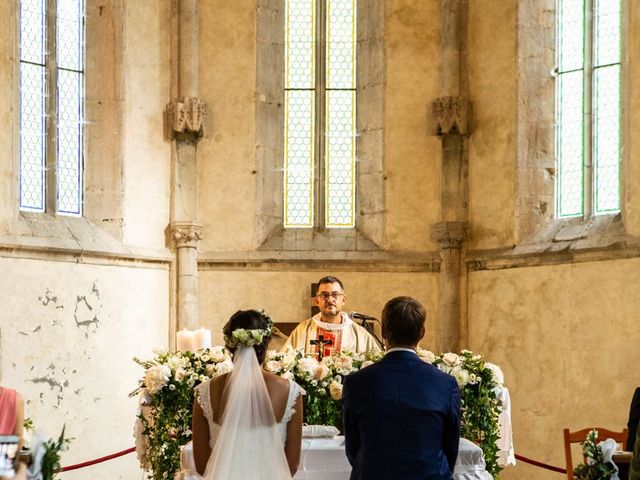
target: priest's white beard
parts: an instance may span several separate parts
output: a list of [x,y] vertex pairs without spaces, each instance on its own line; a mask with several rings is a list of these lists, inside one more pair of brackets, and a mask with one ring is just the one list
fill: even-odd
[[278,426],[276,422],[261,368],[257,360],[253,347],[240,347],[234,354],[234,367],[225,389],[224,412],[222,416],[220,431],[203,476],[203,480],[291,480],[291,476]]

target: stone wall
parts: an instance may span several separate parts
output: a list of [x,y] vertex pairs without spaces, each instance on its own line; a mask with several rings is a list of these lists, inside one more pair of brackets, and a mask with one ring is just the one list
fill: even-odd
[[[640,7],[625,0],[623,112],[623,214],[596,222],[555,223],[551,215],[549,149],[548,82],[529,77],[549,70],[549,19],[553,2],[488,0],[464,1],[466,22],[463,79],[472,107],[471,135],[467,139],[469,239],[461,253],[466,267],[461,284],[463,317],[469,347],[503,367],[511,394],[516,452],[551,464],[562,465],[561,428],[596,424],[618,430],[625,423],[630,396],[640,380],[629,368],[640,360],[631,342],[640,289],[639,267],[640,156],[631,128],[640,112],[637,89],[640,42]],[[171,143],[163,138],[162,111],[175,92],[172,34],[175,1],[110,0],[88,2],[88,25],[95,25],[93,49],[88,47],[89,83],[87,171],[87,219],[18,214],[17,205],[17,88],[0,90],[0,118],[7,127],[0,134],[0,303],[5,307],[0,318],[0,373],[3,384],[18,386],[29,400],[29,415],[52,435],[65,422],[76,443],[63,463],[80,461],[131,446],[134,402],[126,397],[141,373],[130,357],[151,355],[151,347],[168,344],[173,334],[175,258],[166,241],[171,191]],[[449,1],[377,0],[364,21],[360,48],[373,59],[363,77],[370,90],[363,98],[376,104],[363,118],[362,129],[370,128],[361,160],[368,188],[376,192],[358,214],[376,216],[359,235],[315,232],[269,244],[269,222],[261,218],[277,184],[277,142],[260,143],[278,127],[267,119],[277,117],[278,105],[263,75],[272,65],[266,60],[278,50],[274,1],[238,2],[215,0],[199,3],[199,96],[208,106],[207,134],[197,144],[198,221],[204,225],[198,263],[199,323],[214,330],[214,343],[221,343],[220,327],[238,308],[263,307],[278,321],[297,321],[309,316],[309,285],[330,272],[346,281],[348,308],[378,317],[385,300],[406,293],[424,302],[430,317],[424,347],[437,348],[439,246],[430,240],[429,228],[440,220],[442,144],[433,134],[430,105],[441,93],[441,7]],[[0,15],[10,25],[0,33],[0,78],[4,85],[16,85],[17,63],[16,11],[13,2],[0,2]],[[91,478],[131,478],[140,475],[133,455],[91,470]],[[504,479],[557,478],[521,463],[504,471]],[[64,478],[84,478],[81,471]],[[260,174],[272,177],[262,185]]]
[[[62,454],[63,465],[81,462],[132,447],[136,400],[128,398],[143,370],[132,361],[132,357],[150,358],[154,347],[168,347],[171,255],[165,247],[165,229],[168,224],[170,144],[163,139],[162,111],[169,98],[169,48],[170,2],[157,2],[157,7],[150,9],[147,2],[110,0],[100,2],[88,0],[86,13],[87,39],[85,197],[85,218],[18,212],[19,143],[18,138],[18,62],[17,2],[1,2],[0,12],[6,21],[0,35],[0,75],[7,86],[0,93],[0,114],[5,126],[0,135],[0,305],[0,384],[19,389],[26,401],[26,415],[32,419],[36,429],[53,438],[66,424],[66,435],[73,438],[69,452]],[[134,454],[101,465],[64,474],[63,478],[129,479],[141,476]]]

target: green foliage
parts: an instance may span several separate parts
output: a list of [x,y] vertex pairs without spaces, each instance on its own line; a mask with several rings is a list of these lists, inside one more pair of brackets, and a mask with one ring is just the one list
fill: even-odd
[[215,347],[195,352],[160,353],[153,360],[145,361],[138,359],[133,359],[145,369],[145,376],[139,381],[139,386],[130,396],[139,395],[141,408],[137,418],[135,431],[136,439],[136,449],[141,466],[152,480],[165,480],[173,478],[180,466],[180,447],[191,440],[192,407],[194,399],[194,388],[204,380],[229,372],[232,368],[231,358],[223,347]]
[[461,400],[461,436],[479,445],[483,451],[485,457],[486,469],[495,479],[502,469],[498,464],[498,451],[497,442],[499,438],[499,423],[500,405],[495,392],[496,384],[493,371],[485,366],[485,362],[480,355],[475,355],[468,351],[463,351],[460,356],[460,366],[469,373],[469,381],[460,386]]
[[[140,394],[142,408],[136,423],[136,448],[141,465],[152,480],[168,480],[179,470],[179,448],[191,440],[191,424],[194,387],[202,381],[230,371],[233,364],[222,346],[198,352],[161,353],[150,361],[134,360],[145,368],[145,375],[132,395]],[[484,453],[487,471],[496,478],[502,468],[497,465],[499,429],[498,419],[500,408],[495,389],[501,384],[494,374],[496,367],[484,362],[483,357],[466,350],[460,354],[448,353],[438,356],[424,350],[418,350],[419,357],[456,379],[461,391],[461,435],[479,445]],[[299,351],[291,350],[284,352],[270,352],[263,368],[273,373],[296,381],[307,393],[304,397],[304,423],[311,425],[332,425],[342,430],[341,396],[344,377],[381,359],[382,355],[365,355],[345,351],[325,358],[320,361]]]
[[64,437],[65,427],[63,426],[62,430],[57,440],[51,439],[43,443],[45,451],[42,460],[41,469],[43,480],[53,480],[57,472],[60,468],[60,452],[67,450],[71,439]]
[[613,463],[604,461],[602,449],[596,442],[599,433],[594,429],[589,432],[584,442],[580,442],[583,448],[583,454],[588,462],[580,464],[574,469],[574,475],[577,480],[610,480],[612,475],[617,471]]
[[26,416],[23,423],[23,427],[25,431],[31,432],[34,430],[34,426],[33,421],[31,418],[27,417]]

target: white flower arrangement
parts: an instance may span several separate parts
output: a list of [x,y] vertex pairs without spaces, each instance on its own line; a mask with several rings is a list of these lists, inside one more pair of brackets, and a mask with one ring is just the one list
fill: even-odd
[[[197,352],[160,353],[152,361],[135,360],[146,369],[137,391],[142,411],[138,416],[135,429],[136,449],[141,466],[155,480],[172,478],[179,465],[179,447],[191,439],[191,412],[194,386],[205,380],[231,371],[234,365],[225,347],[216,346]],[[458,354],[450,352],[441,355],[419,348],[416,353],[423,360],[455,378],[460,388],[462,404],[462,435],[478,443],[484,451],[487,470],[495,476],[500,470],[497,465],[498,403],[494,391],[504,383],[502,372],[495,364],[485,363],[482,356],[466,350]],[[264,366],[266,370],[287,379],[294,380],[306,390],[307,394],[304,398],[304,422],[311,425],[330,425],[341,427],[341,399],[345,376],[371,365],[382,358],[382,354],[368,355],[345,351],[318,360],[297,350],[289,349],[283,352],[268,351]],[[263,329],[250,330],[238,329],[233,332],[229,346],[250,345],[260,343],[269,332]]]
[[130,396],[138,395],[139,408],[134,429],[134,435],[137,456],[141,466],[153,480],[171,479],[179,468],[179,447],[187,443],[191,438],[191,419],[194,387],[206,379],[215,377],[231,371],[233,367],[232,359],[224,347],[214,347],[196,352],[182,352],[170,353],[163,350],[158,352],[151,361],[134,360],[146,369],[138,387]]

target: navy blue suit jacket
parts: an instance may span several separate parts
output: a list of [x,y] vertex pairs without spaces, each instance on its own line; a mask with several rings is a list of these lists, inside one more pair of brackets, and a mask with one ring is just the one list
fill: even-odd
[[345,377],[342,401],[347,456],[352,466],[351,480],[450,480],[458,453],[460,427],[460,396],[457,384],[453,377],[422,361],[416,354],[406,351],[389,352],[380,362]]

